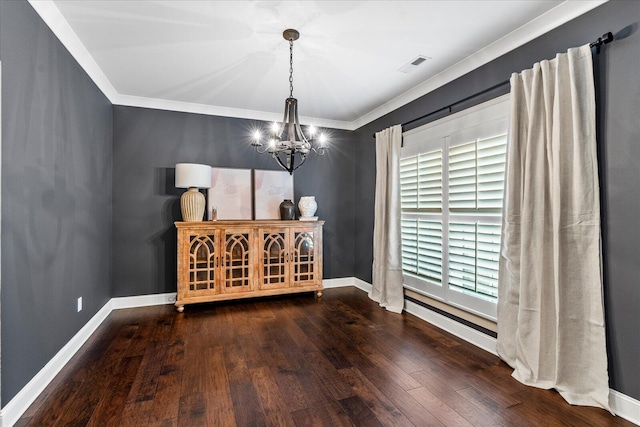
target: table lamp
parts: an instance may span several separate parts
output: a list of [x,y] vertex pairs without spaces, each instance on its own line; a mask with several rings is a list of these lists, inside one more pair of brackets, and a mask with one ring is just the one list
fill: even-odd
[[183,163],[177,163],[175,169],[175,187],[180,188],[189,188],[181,197],[181,208],[183,221],[188,222],[195,222],[203,220],[205,209],[205,196],[198,190],[201,188],[211,188],[211,166],[199,164]]

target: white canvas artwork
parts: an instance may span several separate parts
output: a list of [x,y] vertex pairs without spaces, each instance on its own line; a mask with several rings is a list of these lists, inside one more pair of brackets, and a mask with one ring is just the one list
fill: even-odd
[[217,220],[252,220],[252,190],[251,169],[212,168],[211,188],[208,191],[207,214],[207,219],[212,220],[212,212],[215,207]]
[[293,176],[285,171],[261,170],[253,170],[254,180],[254,201],[255,219],[280,219],[279,207],[281,202],[286,199],[293,201],[294,196],[293,185]]

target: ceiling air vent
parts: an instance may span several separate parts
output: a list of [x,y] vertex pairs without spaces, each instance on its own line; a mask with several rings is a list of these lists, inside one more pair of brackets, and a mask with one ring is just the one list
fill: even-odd
[[421,55],[419,56],[418,56],[408,63],[401,67],[398,71],[404,73],[409,73],[413,71],[420,65],[426,61],[432,58]]

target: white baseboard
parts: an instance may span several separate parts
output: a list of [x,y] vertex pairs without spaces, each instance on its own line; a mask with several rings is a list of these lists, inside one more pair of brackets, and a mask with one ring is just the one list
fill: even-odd
[[636,400],[631,397],[610,388],[609,400],[610,406],[614,414],[631,422],[640,426],[640,401]]
[[372,289],[372,285],[367,282],[355,277],[353,279],[353,286],[364,291],[365,292],[369,293]]
[[157,305],[172,304],[176,302],[176,292],[172,293],[156,294],[147,295],[124,297],[117,297],[111,299],[113,310],[118,309],[132,308]]
[[343,287],[353,286],[353,278],[349,277],[345,278],[323,279],[323,280],[322,284],[324,289]]
[[[102,307],[60,351],[56,354],[8,404],[0,410],[0,427],[6,427],[13,426],[38,396],[55,377],[113,310],[165,304],[172,304],[176,297],[176,293],[166,293],[138,296],[113,298]],[[410,301],[405,301],[405,307],[406,311],[495,355],[496,339]],[[640,401],[634,399],[617,391],[610,389],[610,403],[612,410],[616,415],[640,426]],[[353,286],[367,293],[371,290],[371,284],[354,277],[330,279],[323,280],[323,285],[326,289],[349,286]]]
[[[497,355],[496,348],[496,339],[447,317],[426,308],[411,301],[405,300],[405,310],[409,313],[421,319],[457,336],[474,345],[492,354]],[[640,426],[640,401],[636,400],[631,397],[610,388],[609,400],[613,414]],[[371,291],[371,284],[356,278],[352,278],[352,285],[366,292]]]
[[490,336],[470,327],[422,306],[411,301],[405,300],[405,310],[411,314],[474,345],[492,354],[497,355],[496,348],[496,339]]
[[111,298],[76,334],[22,389],[7,405],[0,410],[0,427],[12,426],[22,415],[48,385],[103,322],[113,310],[175,303],[176,293],[167,293],[127,297]]
[[9,401],[6,406],[0,410],[0,427],[13,426],[38,396],[42,392],[82,346],[108,316],[112,310],[111,299],[96,313],[56,355],[23,387],[20,392]]
[[[495,355],[496,353],[496,339],[472,328],[424,307],[411,301],[405,300],[405,311],[419,318],[459,337]],[[372,285],[356,277],[340,279],[344,283],[348,283],[365,292],[370,292]]]

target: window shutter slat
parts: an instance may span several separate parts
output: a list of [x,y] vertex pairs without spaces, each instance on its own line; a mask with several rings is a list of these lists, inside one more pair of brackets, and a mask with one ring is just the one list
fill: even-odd
[[462,291],[471,291],[475,290],[476,272],[475,262],[476,246],[475,240],[476,230],[475,224],[461,223],[450,222],[449,245],[449,285],[454,289]]
[[475,141],[473,142],[449,148],[449,205],[450,209],[474,209],[476,205],[476,164]]
[[477,173],[478,186],[477,195],[477,205],[478,209],[487,209],[500,210],[502,206],[504,183],[504,178],[506,147],[506,135],[499,135],[497,136],[477,141],[478,170]]
[[401,209],[417,209],[417,196],[418,188],[416,172],[417,174],[417,156],[412,156],[410,157],[402,158],[400,161],[400,176],[401,198]]
[[414,273],[417,272],[417,221],[410,219],[401,219],[401,236],[402,248],[401,252],[402,258],[402,265],[403,271]]
[[498,262],[500,247],[500,225],[495,224],[471,223],[452,223],[450,225],[449,245],[449,283],[451,288],[457,291],[494,301],[497,297]]
[[418,275],[428,278],[432,281],[439,283],[442,281],[442,222],[418,220]]
[[437,150],[433,152],[418,155],[418,175],[417,179],[418,185],[418,209],[428,209],[434,211],[442,210],[442,150]]
[[449,151],[449,205],[452,210],[468,210],[483,209],[500,210],[502,206],[506,144],[506,134],[451,147]]

